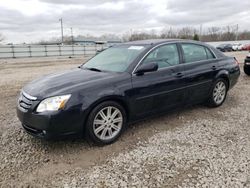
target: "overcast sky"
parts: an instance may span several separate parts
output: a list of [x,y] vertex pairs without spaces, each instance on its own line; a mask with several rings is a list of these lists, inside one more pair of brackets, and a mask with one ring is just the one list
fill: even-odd
[[5,42],[12,42],[16,43],[38,41],[42,39],[48,39],[54,37],[60,37],[60,27],[59,18],[63,17],[64,23],[64,33],[70,36],[70,29],[72,26],[75,35],[82,34],[101,35],[105,33],[109,33],[122,34],[131,31],[149,30],[154,29],[158,31],[165,27],[172,27],[193,26],[198,28],[202,24],[203,28],[213,26],[239,25],[240,30],[244,30],[250,28],[250,0],[157,0],[0,0],[0,31],[6,38]]

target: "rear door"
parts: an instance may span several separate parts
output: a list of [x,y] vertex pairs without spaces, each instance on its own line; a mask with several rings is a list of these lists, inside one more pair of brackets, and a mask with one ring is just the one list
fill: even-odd
[[184,68],[186,76],[186,81],[188,93],[187,96],[187,103],[197,103],[207,98],[209,94],[213,81],[218,71],[218,61],[215,56],[210,49],[205,46],[197,44],[189,43],[182,43],[181,46],[182,51],[183,55],[184,64]]
[[185,92],[184,88],[185,84],[185,76],[183,72],[183,64],[180,64],[180,58],[177,44],[167,44],[158,47],[148,54],[146,58],[141,62],[141,65],[152,62],[156,62],[159,67],[157,71],[153,72],[146,73],[142,75],[133,75],[132,78],[133,91],[132,102],[131,106],[133,106],[132,111],[137,116],[142,116],[154,112],[158,112],[167,110],[183,104]]

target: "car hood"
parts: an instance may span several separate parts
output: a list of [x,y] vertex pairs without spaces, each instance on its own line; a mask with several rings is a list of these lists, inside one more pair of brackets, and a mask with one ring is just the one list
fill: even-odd
[[41,99],[44,98],[52,96],[67,94],[74,92],[74,90],[78,89],[82,89],[87,86],[93,85],[93,82],[97,82],[101,80],[110,79],[116,77],[118,73],[103,72],[99,72],[82,69],[78,68],[79,69],[74,69],[58,73],[47,75],[32,81],[23,88],[24,92],[25,92],[30,95]]

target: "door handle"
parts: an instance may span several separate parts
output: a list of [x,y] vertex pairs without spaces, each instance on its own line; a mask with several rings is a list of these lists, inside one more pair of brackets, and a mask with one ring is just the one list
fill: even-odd
[[216,70],[218,68],[216,66],[212,66],[211,68],[212,70]]
[[184,76],[183,73],[180,72],[175,75],[177,78],[180,78]]

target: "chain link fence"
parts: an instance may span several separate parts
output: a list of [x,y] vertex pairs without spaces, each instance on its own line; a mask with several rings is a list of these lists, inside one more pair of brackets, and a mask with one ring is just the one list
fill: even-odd
[[96,54],[97,52],[102,50],[108,48],[108,44],[92,44],[90,45],[0,45],[0,58],[15,58],[36,57],[43,57],[62,56],[91,56]]

